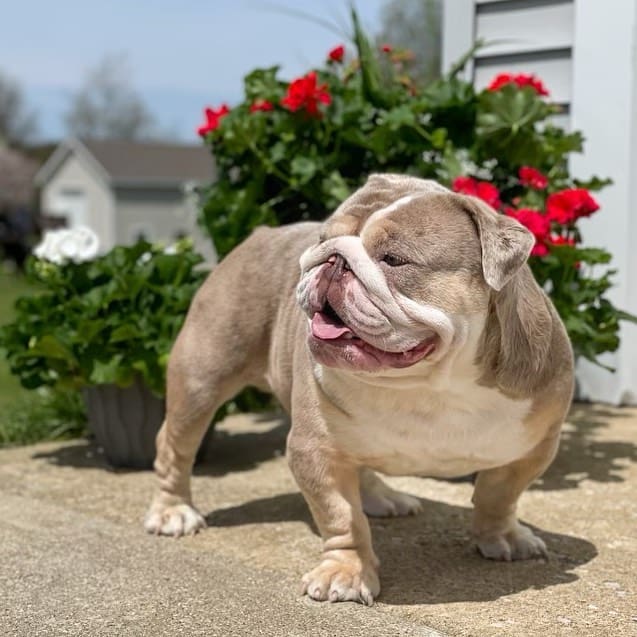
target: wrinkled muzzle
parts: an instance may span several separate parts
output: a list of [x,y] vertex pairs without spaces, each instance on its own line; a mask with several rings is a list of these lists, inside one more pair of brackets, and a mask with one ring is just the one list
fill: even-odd
[[300,262],[302,273],[297,289],[297,299],[301,307],[310,319],[312,329],[329,336],[323,316],[336,317],[359,338],[379,349],[389,353],[406,353],[426,341],[431,342],[435,337],[435,349],[441,354],[448,348],[454,338],[454,327],[450,317],[437,308],[410,299],[390,287],[380,265],[369,256],[359,236],[340,236],[323,242],[306,250],[301,257]]

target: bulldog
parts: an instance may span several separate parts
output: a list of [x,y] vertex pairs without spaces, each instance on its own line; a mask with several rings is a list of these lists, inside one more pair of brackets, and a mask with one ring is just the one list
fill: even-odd
[[167,417],[157,437],[156,471],[160,487],[144,522],[148,532],[174,536],[196,533],[206,522],[192,504],[189,482],[196,451],[216,409],[247,385],[270,390],[292,416],[286,458],[322,536],[322,561],[303,577],[304,592],[315,600],[355,601],[370,605],[381,590],[367,516],[409,515],[421,510],[419,499],[388,487],[376,473],[447,478],[476,473],[472,531],[478,550],[485,558],[510,561],[546,555],[545,542],[516,520],[516,504],[523,490],[549,466],[557,450],[560,428],[570,404],[573,387],[573,358],[565,329],[549,299],[535,281],[526,262],[535,239],[520,223],[495,211],[476,198],[455,194],[435,182],[404,176],[377,173],[322,223],[302,223],[274,229],[259,228],[213,270],[195,297],[170,357],[167,376]]

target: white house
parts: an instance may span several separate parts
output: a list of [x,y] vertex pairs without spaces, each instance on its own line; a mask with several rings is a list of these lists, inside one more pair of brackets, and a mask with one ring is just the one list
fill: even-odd
[[[564,111],[559,123],[566,128],[584,131],[586,152],[571,159],[573,175],[585,178],[595,175],[612,177],[614,184],[596,195],[602,207],[599,213],[581,224],[585,243],[606,248],[613,254],[613,266],[619,270],[610,298],[619,307],[637,315],[637,211],[633,211],[637,178],[637,0],[615,0],[611,3],[594,0],[448,0],[444,2],[443,25],[443,67],[447,69],[480,38],[494,43],[478,51],[466,70],[466,77],[482,88],[497,73],[505,71],[535,73],[544,81],[554,100],[563,105]],[[618,352],[605,356],[602,361],[616,369],[615,375],[584,362],[579,363],[580,397],[618,404],[637,404],[637,325],[624,323],[621,331],[622,343]]]
[[88,225],[98,234],[102,250],[106,251],[116,244],[130,244],[142,237],[152,241],[172,241],[181,236],[193,236],[197,249],[208,258],[214,258],[214,251],[210,240],[197,225],[197,203],[196,186],[209,184],[214,178],[214,163],[210,152],[202,145],[193,145],[107,140],[82,140],[72,138],[62,142],[36,174],[35,183],[40,189],[41,210],[46,216],[61,217],[65,226]]

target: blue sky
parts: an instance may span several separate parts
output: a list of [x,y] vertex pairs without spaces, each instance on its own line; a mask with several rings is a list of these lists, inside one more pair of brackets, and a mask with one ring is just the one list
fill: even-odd
[[[345,41],[344,37],[315,24],[282,13],[275,8],[283,6],[308,12],[348,27],[348,0],[144,0],[57,0],[50,2],[39,0],[6,3],[1,13],[3,26],[0,42],[0,69],[20,82],[29,105],[38,113],[39,139],[54,140],[64,135],[63,116],[71,96],[81,83],[86,71],[110,53],[126,53],[134,85],[142,95],[162,128],[185,140],[196,141],[194,131],[206,104],[216,105],[222,101],[235,102],[241,98],[242,77],[255,67],[281,64],[283,77],[291,78],[302,73],[310,66],[320,64],[331,46]],[[358,8],[365,26],[373,32],[378,29],[380,9],[384,0],[358,0]]]

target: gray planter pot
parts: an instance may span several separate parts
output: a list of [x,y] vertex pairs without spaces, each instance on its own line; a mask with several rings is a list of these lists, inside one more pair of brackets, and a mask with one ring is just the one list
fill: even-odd
[[89,428],[104,451],[107,460],[112,466],[139,469],[151,469],[155,455],[155,438],[163,421],[165,412],[164,400],[154,395],[139,379],[133,385],[123,388],[113,385],[100,385],[90,387],[84,390],[84,396],[87,407]]

